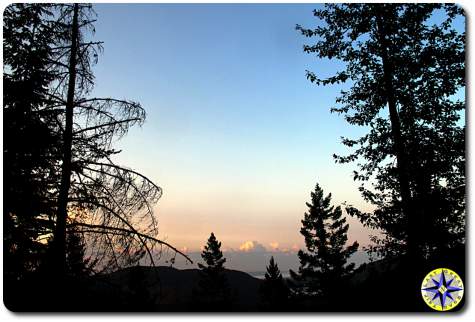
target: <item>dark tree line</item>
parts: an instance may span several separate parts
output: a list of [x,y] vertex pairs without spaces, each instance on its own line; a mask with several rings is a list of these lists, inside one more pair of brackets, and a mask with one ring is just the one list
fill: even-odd
[[139,172],[115,163],[114,156],[121,152],[113,148],[113,142],[125,135],[131,126],[144,124],[146,113],[138,102],[123,99],[90,97],[95,82],[92,68],[102,50],[102,42],[92,40],[96,17],[91,4],[13,4],[6,8],[4,14],[4,169],[4,240],[5,276],[13,280],[21,280],[25,275],[41,270],[58,277],[79,273],[96,273],[115,270],[138,263],[154,264],[164,247],[176,253],[181,253],[158,237],[158,223],[152,207],[161,196],[162,189]]

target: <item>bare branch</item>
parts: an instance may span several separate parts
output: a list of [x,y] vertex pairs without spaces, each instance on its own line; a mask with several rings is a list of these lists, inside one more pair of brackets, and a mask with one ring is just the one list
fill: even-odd
[[129,231],[129,230],[117,227],[113,227],[101,225],[94,225],[82,223],[74,223],[67,226],[77,226],[95,229],[99,229],[103,230],[102,232],[96,231],[91,231],[89,232],[103,233],[107,231],[111,231],[120,232],[128,234],[134,234],[143,238],[152,240],[157,243],[166,246],[174,251],[174,252],[179,254],[185,258],[192,264],[193,264],[193,262],[190,257],[185,254],[174,247],[168,243],[150,236],[145,235],[140,233],[136,231]]
[[140,121],[140,119],[138,118],[130,118],[132,119],[127,119],[113,122],[102,124],[95,126],[81,129],[77,131],[73,132],[73,135],[81,133],[87,131],[91,131],[96,130],[101,128],[111,126],[109,127],[114,127],[115,125],[119,125],[125,123],[133,122],[136,121]]

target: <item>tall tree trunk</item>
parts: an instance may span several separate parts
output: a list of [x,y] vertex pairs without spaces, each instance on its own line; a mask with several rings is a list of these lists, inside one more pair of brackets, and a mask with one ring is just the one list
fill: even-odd
[[400,120],[396,104],[396,99],[394,94],[393,75],[393,68],[388,51],[389,46],[386,29],[383,20],[385,15],[384,10],[376,16],[378,35],[379,37],[381,56],[383,67],[383,71],[384,87],[389,111],[394,149],[397,161],[397,169],[403,214],[404,214],[407,226],[407,249],[409,258],[414,259],[419,258],[418,254],[417,229],[416,218],[413,217],[417,214],[411,210],[411,196],[408,177],[406,155],[404,149],[404,141],[401,130]]
[[63,136],[63,153],[61,175],[61,180],[58,203],[56,226],[54,238],[54,257],[53,261],[55,266],[55,270],[60,274],[64,274],[66,267],[66,230],[67,208],[71,177],[72,149],[73,116],[74,102],[74,98],[76,78],[76,71],[79,31],[78,22],[79,4],[74,4],[73,18],[71,32],[71,46],[69,64],[69,75],[66,108],[65,130]]

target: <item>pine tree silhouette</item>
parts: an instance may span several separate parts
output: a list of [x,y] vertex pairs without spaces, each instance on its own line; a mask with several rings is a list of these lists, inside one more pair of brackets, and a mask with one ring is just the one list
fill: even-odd
[[66,248],[66,272],[70,275],[74,277],[83,277],[91,274],[91,270],[89,265],[90,263],[89,259],[86,255],[86,245],[82,236],[78,232],[72,229],[67,233]]
[[225,275],[225,271],[224,264],[226,261],[221,250],[221,242],[218,241],[212,232],[202,252],[201,257],[207,265],[199,264],[200,272],[200,279],[198,285],[198,287],[193,290],[194,305],[193,309],[200,311],[228,311],[231,307],[231,297],[227,279]]
[[212,232],[207,242],[207,244],[204,248],[201,255],[202,259],[206,262],[207,266],[199,263],[198,265],[200,269],[209,271],[220,272],[224,270],[224,264],[226,261],[220,248],[222,244],[216,238],[213,232]]
[[285,282],[279,269],[272,256],[269,263],[269,266],[267,266],[267,271],[265,275],[265,279],[260,288],[261,302],[261,310],[268,311],[285,311],[288,307],[288,299],[290,292],[288,287]]
[[351,246],[345,247],[347,240],[347,233],[349,226],[346,222],[346,218],[342,217],[342,212],[340,207],[330,206],[331,198],[331,194],[324,197],[323,191],[317,183],[314,192],[311,193],[311,203],[305,203],[309,207],[309,211],[305,213],[300,232],[304,236],[306,245],[308,252],[301,250],[297,253],[300,260],[300,265],[298,273],[290,270],[291,276],[295,281],[294,291],[297,295],[304,296],[329,296],[338,291],[338,286],[354,271],[354,264],[346,264],[348,259],[358,248],[358,243],[354,242]]

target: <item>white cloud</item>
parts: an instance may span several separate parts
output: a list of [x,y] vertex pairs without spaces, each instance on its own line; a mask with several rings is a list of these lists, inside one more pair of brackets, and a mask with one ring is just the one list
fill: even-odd
[[266,252],[267,250],[263,245],[256,241],[247,241],[245,242],[239,246],[239,250],[243,252]]
[[279,248],[279,243],[276,241],[269,243],[269,247],[270,246],[272,250],[277,251]]

